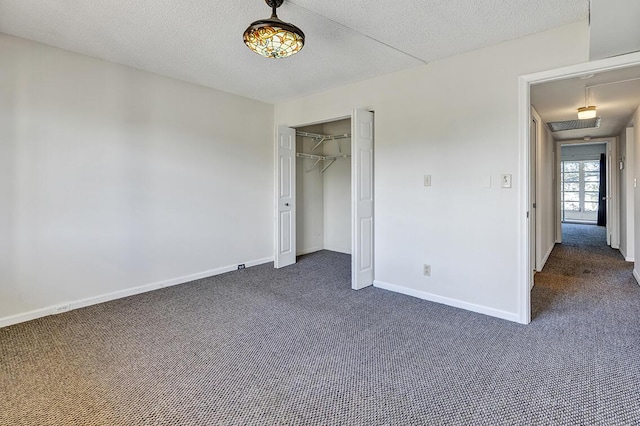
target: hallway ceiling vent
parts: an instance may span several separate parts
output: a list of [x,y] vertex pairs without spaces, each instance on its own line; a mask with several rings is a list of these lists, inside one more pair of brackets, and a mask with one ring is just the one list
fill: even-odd
[[597,117],[590,119],[580,119],[564,121],[550,122],[549,121],[548,126],[552,132],[583,129],[592,128],[599,128],[601,121],[601,117]]

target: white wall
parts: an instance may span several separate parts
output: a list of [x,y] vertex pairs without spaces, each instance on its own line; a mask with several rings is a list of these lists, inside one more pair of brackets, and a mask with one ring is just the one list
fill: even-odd
[[621,134],[619,138],[620,144],[620,157],[623,158],[624,168],[619,170],[620,176],[619,180],[620,184],[620,251],[627,261],[634,261],[634,195],[635,152],[634,151],[634,127],[627,127]]
[[590,0],[590,61],[640,51],[640,27],[637,22],[640,15],[640,2],[636,0]]
[[[517,177],[525,174],[519,169],[518,76],[586,61],[588,57],[588,34],[586,21],[421,66],[276,105],[275,121],[279,125],[324,121],[349,115],[354,107],[375,109],[375,275],[376,285],[421,297],[513,320],[518,319],[518,262],[519,198]],[[514,178],[512,189],[501,189],[499,183],[501,174],[512,174]],[[432,277],[423,276],[424,263],[432,264]],[[424,174],[432,175],[432,187],[423,187]],[[481,184],[491,177],[491,188]]]
[[555,162],[555,141],[546,123],[541,119],[533,107],[532,113],[536,119],[537,125],[538,144],[536,151],[536,222],[536,270],[541,272],[556,242],[556,200],[557,182]]
[[268,262],[273,255],[273,106],[17,38],[0,34],[0,239],[0,326],[49,313],[51,306],[75,302],[74,307],[234,268],[240,263]]
[[[336,160],[324,174],[324,249],[351,254],[351,163],[350,158]],[[351,154],[351,137],[325,143],[324,150],[325,155]],[[351,133],[351,119],[324,124],[323,134],[334,135]],[[338,151],[338,142],[341,146]]]

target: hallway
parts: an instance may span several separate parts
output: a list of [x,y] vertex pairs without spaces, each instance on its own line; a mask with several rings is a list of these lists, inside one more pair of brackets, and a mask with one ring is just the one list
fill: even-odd
[[562,224],[563,235],[563,243],[555,246],[543,270],[535,275],[535,286],[532,292],[532,321],[568,322],[567,326],[576,328],[577,324],[569,324],[579,316],[581,322],[587,321],[592,322],[595,328],[619,327],[625,325],[625,318],[628,325],[635,324],[629,331],[634,333],[634,339],[638,340],[637,322],[640,315],[640,287],[632,275],[633,263],[625,261],[619,251],[606,246],[605,228],[591,225],[573,224]]

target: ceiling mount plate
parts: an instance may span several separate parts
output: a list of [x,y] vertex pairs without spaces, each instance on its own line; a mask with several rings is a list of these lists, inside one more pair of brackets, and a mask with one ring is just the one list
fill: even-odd
[[276,9],[277,8],[280,7],[284,1],[285,0],[265,0],[265,1],[268,6],[273,8],[275,4]]

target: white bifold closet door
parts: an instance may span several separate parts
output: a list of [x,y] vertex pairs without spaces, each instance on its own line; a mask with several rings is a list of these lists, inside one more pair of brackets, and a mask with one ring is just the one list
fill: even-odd
[[277,131],[276,168],[276,207],[275,246],[274,267],[279,268],[296,263],[296,219],[295,215],[296,173],[295,163],[296,133],[295,129],[279,126]]
[[352,226],[352,288],[356,290],[372,285],[374,277],[373,262],[374,253],[373,248],[373,130],[373,113],[365,110],[355,109],[352,116]]
[[[352,238],[352,288],[357,290],[373,284],[374,275],[373,200],[373,112],[355,109],[352,116],[351,198],[352,202],[351,234]],[[295,149],[296,133],[295,129],[279,125],[276,136],[277,143],[276,154],[276,199],[275,248],[274,264],[277,269],[296,263],[296,190]]]

